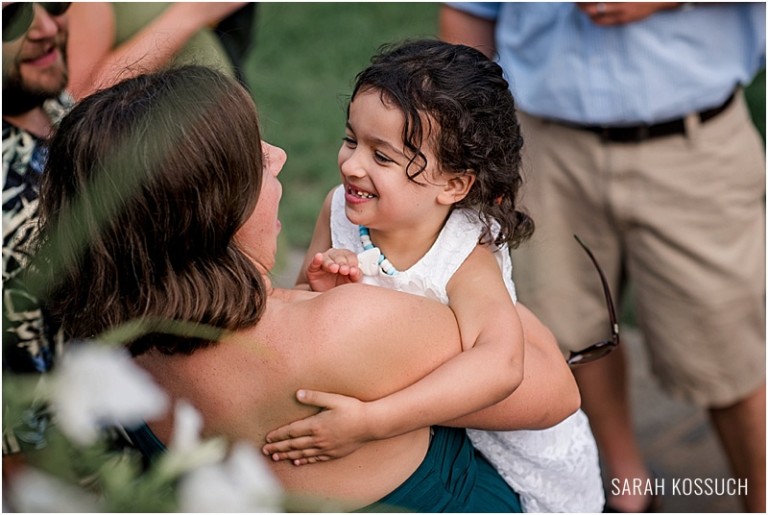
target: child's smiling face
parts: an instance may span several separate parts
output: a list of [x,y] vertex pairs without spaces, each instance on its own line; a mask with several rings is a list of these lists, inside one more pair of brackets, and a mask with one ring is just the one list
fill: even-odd
[[[429,144],[430,138],[425,135],[422,151],[427,160],[426,170],[414,180],[408,178],[406,171],[413,154],[403,144],[404,113],[396,106],[383,100],[379,90],[369,89],[358,93],[350,105],[345,137],[338,155],[338,163],[345,189],[346,215],[353,223],[380,230],[403,229],[423,224],[425,217],[445,218],[446,208],[437,202],[437,197],[443,190],[446,181],[437,170],[437,160]],[[419,163],[418,159],[411,167],[411,174]]]

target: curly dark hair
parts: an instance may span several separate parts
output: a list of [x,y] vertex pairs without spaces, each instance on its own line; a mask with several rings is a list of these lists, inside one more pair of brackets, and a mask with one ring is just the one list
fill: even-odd
[[[236,330],[255,325],[264,310],[266,296],[261,274],[234,240],[236,232],[254,210],[261,185],[262,157],[256,109],[249,94],[234,80],[206,67],[187,66],[134,77],[84,99],[62,120],[50,144],[48,159],[41,186],[39,255],[45,256],[37,266],[46,282],[46,305],[62,324],[66,339],[92,338],[128,322],[143,320],[160,329],[163,321],[203,324],[225,330]],[[126,344],[134,356],[153,348],[165,353],[188,353],[213,343],[214,338],[168,334],[154,329]]]
[[[412,156],[405,172],[412,181],[427,167],[427,158],[421,150],[426,142],[432,146],[438,162],[438,168],[444,172],[458,174],[471,173],[477,177],[469,193],[456,207],[470,207],[478,210],[486,226],[479,242],[484,243],[492,241],[498,245],[505,243],[513,248],[532,235],[534,228],[533,220],[516,206],[518,192],[522,184],[520,171],[523,140],[517,120],[514,101],[500,66],[474,48],[422,38],[395,45],[383,45],[371,60],[371,65],[357,75],[351,99],[361,92],[378,89],[383,101],[396,105],[406,115],[402,141]],[[499,224],[499,234],[493,239],[493,221]]]

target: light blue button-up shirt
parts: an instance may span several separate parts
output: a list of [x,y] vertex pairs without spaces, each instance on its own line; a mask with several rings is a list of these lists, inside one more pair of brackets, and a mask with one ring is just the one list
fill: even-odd
[[611,27],[597,26],[573,3],[515,3],[449,3],[453,7],[487,19],[496,20],[496,47],[499,63],[504,69],[520,109],[537,116],[583,124],[595,124],[615,126],[662,122],[720,105],[739,84],[747,84],[765,64],[765,3],[698,5],[691,8],[660,11],[641,21]]

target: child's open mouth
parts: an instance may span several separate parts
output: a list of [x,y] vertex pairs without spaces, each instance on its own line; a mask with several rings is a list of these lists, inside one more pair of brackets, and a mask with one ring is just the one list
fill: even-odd
[[360,199],[372,199],[377,197],[377,196],[369,192],[357,189],[349,185],[346,189],[347,195]]

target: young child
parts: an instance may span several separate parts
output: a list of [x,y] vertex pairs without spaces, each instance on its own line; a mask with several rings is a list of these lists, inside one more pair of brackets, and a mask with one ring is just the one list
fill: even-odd
[[[458,319],[464,351],[416,384],[380,400],[365,402],[334,394],[300,390],[298,400],[326,409],[318,414],[269,433],[264,451],[275,459],[292,459],[296,465],[327,460],[350,453],[366,440],[387,438],[414,428],[435,424],[451,425],[467,414],[504,399],[522,382],[522,331],[516,313],[509,249],[531,235],[534,223],[516,208],[522,143],[513,100],[499,66],[472,48],[424,39],[382,51],[357,78],[347,113],[346,133],[338,157],[343,184],[327,196],[298,282],[318,291],[358,281],[427,296],[448,304]],[[580,410],[556,426],[545,429],[499,432],[490,427],[468,431],[473,442],[519,494],[525,511],[602,512],[604,499],[596,448],[585,414]],[[520,427],[537,427],[529,422]]]

